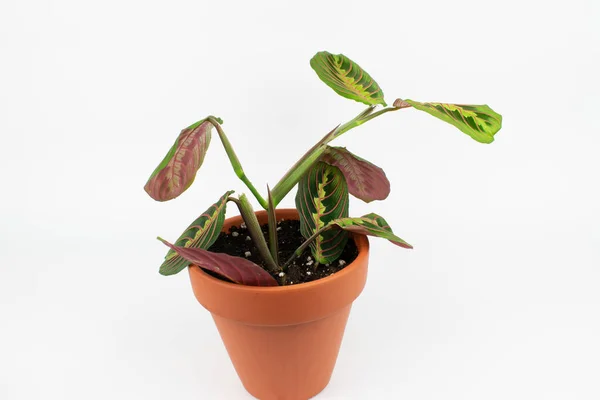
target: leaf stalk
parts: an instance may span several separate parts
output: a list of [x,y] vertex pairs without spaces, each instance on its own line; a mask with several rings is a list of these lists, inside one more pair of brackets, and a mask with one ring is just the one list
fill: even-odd
[[259,223],[251,204],[244,193],[237,199],[233,197],[228,197],[228,201],[232,201],[237,205],[241,215],[246,225],[251,237],[261,256],[267,265],[266,268],[272,273],[277,273],[281,271],[281,268],[272,257],[264,237]]
[[239,179],[243,182],[252,193],[261,206],[265,209],[267,209],[268,205],[266,201],[257,190],[246,175],[238,158],[230,142],[218,121],[213,117],[211,116],[206,119],[216,128],[227,155],[234,170]]
[[299,246],[296,250],[288,259],[282,266],[283,270],[286,271],[291,263],[304,252],[305,249],[320,235],[326,231],[337,225],[334,224],[329,224],[317,230]]
[[275,208],[299,181],[304,174],[317,162],[327,147],[327,144],[344,133],[368,121],[388,112],[400,110],[398,108],[388,107],[373,113],[375,106],[370,106],[351,120],[338,126],[328,133],[316,144],[307,151],[288,171],[279,181],[272,190],[273,201]]

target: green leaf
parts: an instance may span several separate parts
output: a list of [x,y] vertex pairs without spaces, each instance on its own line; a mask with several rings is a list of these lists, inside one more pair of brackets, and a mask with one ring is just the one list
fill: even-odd
[[[167,154],[157,168],[153,171],[144,188],[147,193],[154,199],[158,201],[167,201],[177,197],[190,187],[194,180],[197,172],[201,166],[203,162],[211,140],[211,131],[214,125],[205,119],[203,119],[182,130],[177,139]],[[220,124],[222,121],[216,118]]]
[[[349,197],[347,184],[343,174],[337,167],[318,161],[300,180],[295,201],[300,217],[300,227],[302,235],[307,239],[319,229],[326,226],[330,221],[348,216]],[[312,253],[316,261],[323,264],[329,263],[340,257],[348,238],[347,232],[340,230],[329,230],[318,236],[311,244]]]
[[[216,240],[220,233],[224,223],[227,199],[235,191],[228,191],[218,201],[210,207],[191,224],[187,228],[175,243],[175,246],[190,248],[208,249]],[[160,267],[159,272],[163,275],[175,275],[190,264],[172,249],[165,255],[165,260]]]
[[502,121],[502,116],[494,111],[487,105],[464,105],[440,103],[423,103],[407,99],[405,102],[411,105],[416,109],[426,112],[444,121],[453,125],[477,141],[483,143],[489,143],[493,142],[495,134],[501,129]]
[[375,105],[380,104],[386,107],[383,92],[379,86],[366,71],[347,57],[341,54],[335,55],[325,51],[317,53],[311,60],[310,64],[321,80],[341,96],[369,105]]
[[331,225],[335,225],[341,229],[365,235],[374,236],[386,239],[401,247],[412,249],[413,247],[402,239],[396,236],[384,218],[374,213],[370,213],[359,218],[343,218],[334,220],[329,223]]

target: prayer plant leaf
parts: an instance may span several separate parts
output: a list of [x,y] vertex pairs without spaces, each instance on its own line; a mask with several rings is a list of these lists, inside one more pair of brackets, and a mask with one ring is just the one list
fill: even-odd
[[343,218],[334,220],[330,222],[330,225],[336,225],[341,229],[365,235],[374,236],[386,239],[397,245],[411,250],[413,247],[402,239],[396,236],[384,218],[374,213],[370,213],[359,218]]
[[381,105],[386,106],[384,98],[383,92],[373,78],[357,64],[344,55],[340,54],[335,55],[325,51],[317,53],[310,61],[310,65],[317,74],[321,80],[341,96],[369,105]]
[[321,158],[321,161],[339,168],[344,175],[348,186],[349,193],[354,196],[368,203],[374,200],[383,200],[388,197],[390,190],[390,183],[386,176],[385,172],[379,167],[355,155],[343,147],[334,147],[328,146],[324,154]]
[[405,102],[417,109],[428,113],[444,121],[453,125],[480,143],[489,143],[493,142],[495,134],[501,129],[502,121],[502,116],[494,111],[487,105],[464,105],[441,103],[431,103],[427,102],[423,103],[407,99]]
[[[319,229],[326,226],[330,221],[348,216],[349,197],[347,183],[341,171],[336,167],[323,162],[317,162],[300,180],[295,201],[300,217],[300,229],[304,238],[308,238]],[[310,244],[314,259],[319,263],[326,264],[335,260],[341,255],[348,238],[347,232],[340,230],[329,230],[320,235]]]
[[[227,199],[235,191],[227,191],[221,198],[194,221],[190,224],[177,240],[174,246],[189,248],[195,248],[208,249],[216,240],[220,233],[224,223]],[[162,275],[172,275],[179,272],[189,265],[189,262],[173,250],[169,250],[159,270]]]
[[[203,119],[182,130],[177,139],[165,157],[151,175],[144,188],[147,193],[155,200],[160,201],[166,201],[171,200],[177,197],[190,187],[194,180],[197,172],[201,166],[203,162],[211,140],[211,131],[214,125],[206,119]],[[216,118],[221,123],[220,119]]]
[[224,253],[216,253],[198,248],[189,248],[176,246],[160,238],[163,243],[169,247],[189,264],[195,264],[202,268],[213,272],[235,283],[251,286],[278,286],[278,282],[266,271],[256,264],[244,258],[232,256]]

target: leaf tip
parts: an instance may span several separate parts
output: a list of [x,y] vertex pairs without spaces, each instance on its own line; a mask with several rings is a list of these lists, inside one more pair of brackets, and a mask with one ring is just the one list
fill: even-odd
[[164,244],[170,247],[173,246],[168,241],[164,239],[159,236],[157,236],[157,240],[161,241]]

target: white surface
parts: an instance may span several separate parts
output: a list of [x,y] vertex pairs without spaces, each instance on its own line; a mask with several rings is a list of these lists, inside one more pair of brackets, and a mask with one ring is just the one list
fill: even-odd
[[[249,399],[235,375],[209,315],[194,301],[186,274],[165,279],[156,272],[166,249],[154,237],[176,238],[185,226],[229,188],[242,191],[216,138],[193,187],[179,199],[163,204],[152,201],[141,188],[182,128],[211,113],[219,116],[250,177],[261,190],[265,182],[275,183],[291,163],[327,131],[362,110],[362,105],[339,97],[319,81],[307,62],[316,51],[343,52],[364,67],[381,84],[389,103],[397,97],[463,103],[487,103],[504,116],[504,126],[493,145],[480,145],[449,125],[412,109],[390,114],[350,132],[337,142],[384,167],[393,185],[388,202],[368,204],[352,201],[353,215],[374,211],[386,217],[398,234],[416,246],[410,252],[373,239],[369,283],[354,308],[331,384],[317,399],[600,399],[600,250],[599,137],[600,4],[596,1],[484,1],[326,2],[247,2],[37,1],[4,1],[0,5],[0,399]],[[294,204],[290,195],[283,206]]]

